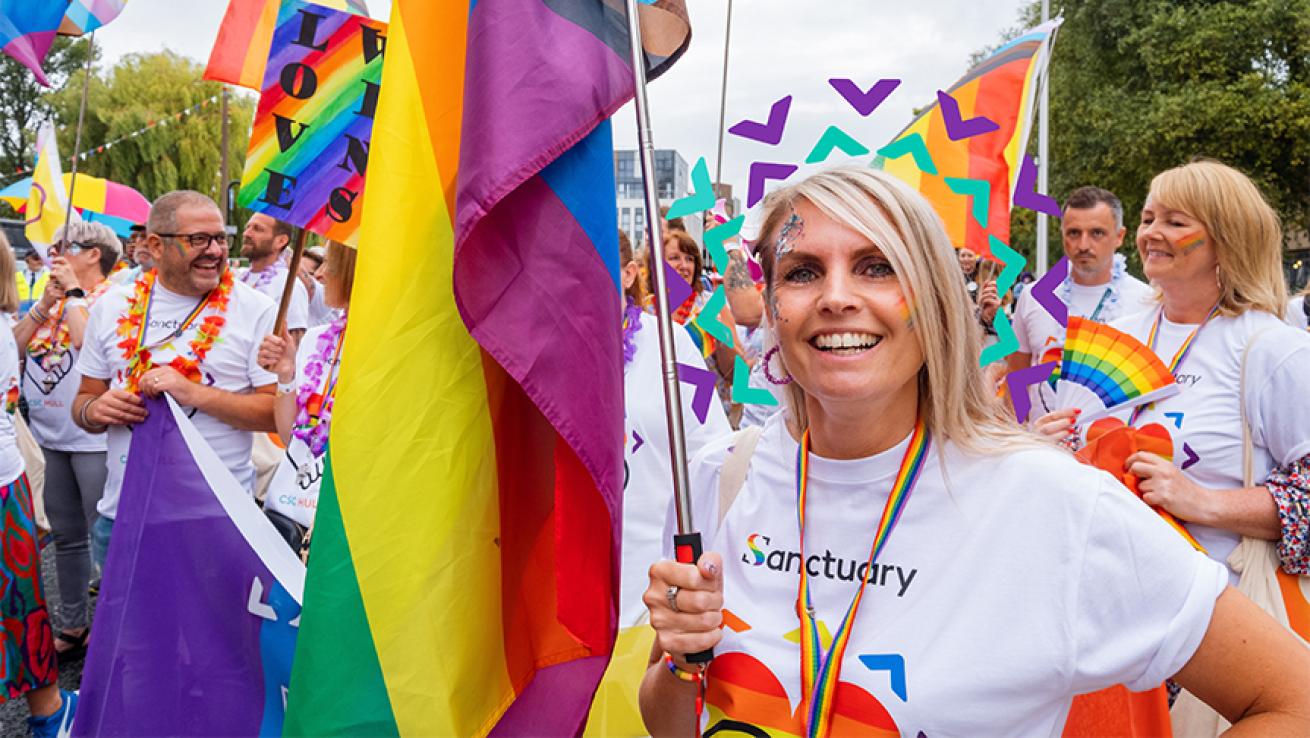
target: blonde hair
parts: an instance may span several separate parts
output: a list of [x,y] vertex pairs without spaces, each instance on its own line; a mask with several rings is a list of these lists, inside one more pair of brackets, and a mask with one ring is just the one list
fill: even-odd
[[324,269],[326,278],[334,281],[341,287],[341,291],[348,301],[352,293],[356,262],[356,250],[340,242],[327,239],[324,258]]
[[8,239],[4,232],[0,230],[0,274],[0,312],[7,313],[14,313],[18,310],[20,303],[16,280],[16,259]]
[[1160,173],[1152,180],[1148,197],[1154,203],[1185,212],[1203,225],[1215,250],[1219,266],[1220,314],[1232,317],[1253,309],[1283,317],[1287,299],[1282,262],[1282,233],[1279,217],[1254,183],[1243,173],[1218,161],[1200,160]]
[[[783,223],[791,216],[795,203],[803,199],[830,218],[873,242],[891,263],[912,312],[913,327],[925,359],[918,376],[919,411],[931,431],[940,439],[949,439],[963,449],[976,452],[1013,444],[1037,444],[1034,436],[1019,428],[990,390],[978,362],[983,338],[957,264],[956,255],[940,219],[927,201],[895,177],[865,167],[848,166],[825,170],[769,195],[765,202],[765,214],[756,248],[765,275],[767,303],[772,304],[776,240]],[[795,381],[788,386],[788,411],[798,430],[807,425],[804,389]]]

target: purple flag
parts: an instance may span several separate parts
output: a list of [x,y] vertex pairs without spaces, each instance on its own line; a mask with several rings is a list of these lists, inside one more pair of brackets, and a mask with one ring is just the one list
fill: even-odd
[[148,400],[149,419],[135,426],[82,685],[74,736],[280,736],[304,583],[304,566],[172,400]]

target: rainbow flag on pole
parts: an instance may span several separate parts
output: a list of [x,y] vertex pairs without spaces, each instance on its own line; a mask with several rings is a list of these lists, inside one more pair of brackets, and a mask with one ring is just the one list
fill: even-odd
[[[394,1],[370,162],[359,261],[288,704],[286,735],[456,735],[578,733],[610,654],[616,629],[622,426],[620,319],[612,148],[607,118],[632,95],[624,16],[607,0]],[[663,0],[643,8],[649,71],[657,75],[685,50],[691,32],[683,3]]]
[[[258,91],[263,89],[264,75],[274,31],[277,25],[280,0],[231,0],[219,29],[203,78],[232,84]],[[365,0],[313,0],[316,4],[339,10],[345,10],[367,16],[368,12]]]
[[[945,224],[948,235],[957,248],[965,246],[982,255],[990,255],[989,234],[1009,244],[1011,197],[1031,132],[1038,82],[1046,67],[1054,35],[1061,22],[1058,18],[1024,33],[977,64],[945,92],[957,101],[962,120],[984,116],[999,126],[997,131],[951,141],[941,106],[936,102],[924,109],[893,141],[897,143],[915,135],[922,137],[937,172],[925,172],[913,156],[903,156],[894,159],[876,158],[873,164],[907,182],[931,202]],[[985,225],[976,219],[969,198],[952,189],[948,179],[975,179],[988,183],[988,205]]]

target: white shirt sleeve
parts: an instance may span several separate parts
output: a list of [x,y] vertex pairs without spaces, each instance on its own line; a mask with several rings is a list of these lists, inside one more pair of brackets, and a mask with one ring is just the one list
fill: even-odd
[[1195,550],[1146,505],[1108,476],[1102,476],[1088,531],[1072,612],[1074,651],[1072,658],[1073,691],[1082,694],[1122,683],[1134,692],[1151,689],[1178,672],[1195,653],[1210,623],[1216,599],[1228,584],[1227,568]]
[[109,352],[115,344],[116,333],[111,323],[118,316],[109,314],[112,305],[118,302],[111,299],[102,299],[91,305],[84,333],[83,344],[78,357],[77,370],[82,377],[112,381],[113,375],[110,363]]
[[[1248,368],[1246,399],[1255,446],[1269,450],[1275,464],[1284,466],[1310,453],[1310,384],[1307,380],[1307,371],[1310,366],[1310,340],[1300,340],[1305,334],[1296,334],[1287,337],[1299,344],[1292,352],[1277,351],[1277,364],[1269,368],[1267,362],[1271,354],[1261,348],[1273,349],[1275,344],[1286,345],[1283,341],[1270,335],[1263,336],[1252,350]],[[1285,327],[1270,333],[1290,333]]]
[[1289,301],[1284,317],[1285,321],[1294,327],[1303,330],[1307,330],[1308,326],[1307,317],[1304,310],[1305,296],[1297,296]]
[[261,297],[259,311],[253,325],[253,336],[247,358],[247,366],[248,378],[252,387],[259,387],[277,383],[277,375],[262,368],[258,362],[258,353],[259,347],[265,337],[272,334],[276,320],[277,306]]

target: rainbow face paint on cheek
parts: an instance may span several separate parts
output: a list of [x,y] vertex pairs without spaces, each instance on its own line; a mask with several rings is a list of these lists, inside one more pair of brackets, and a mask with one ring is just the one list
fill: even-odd
[[915,312],[913,308],[903,296],[899,298],[897,307],[898,313],[909,329],[913,330],[915,321]]
[[1178,241],[1177,247],[1183,255],[1189,254],[1205,245],[1206,241],[1203,234],[1198,232],[1184,237]]

